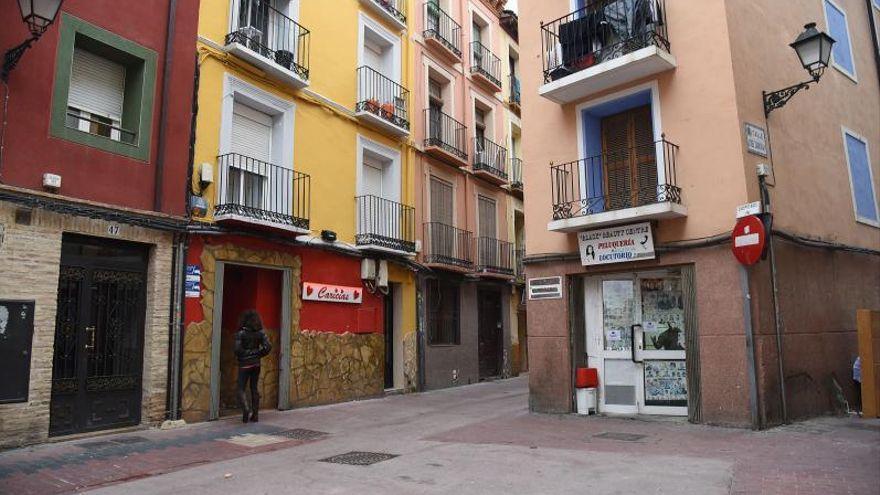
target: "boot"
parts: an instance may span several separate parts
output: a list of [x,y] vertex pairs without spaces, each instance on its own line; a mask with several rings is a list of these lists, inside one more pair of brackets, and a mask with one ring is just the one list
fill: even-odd
[[258,394],[254,393],[251,398],[251,408],[250,421],[255,423],[259,421],[259,404],[260,398]]
[[242,407],[242,421],[243,423],[247,423],[249,419],[250,414],[249,410],[245,407]]

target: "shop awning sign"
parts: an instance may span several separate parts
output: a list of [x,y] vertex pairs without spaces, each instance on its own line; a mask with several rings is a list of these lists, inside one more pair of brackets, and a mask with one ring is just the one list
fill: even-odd
[[580,252],[582,264],[587,266],[654,259],[655,255],[652,230],[649,222],[640,223],[582,232],[578,234]]
[[332,302],[338,303],[361,304],[363,296],[363,289],[359,287],[340,286],[308,282],[304,282],[303,285],[302,299],[309,301]]

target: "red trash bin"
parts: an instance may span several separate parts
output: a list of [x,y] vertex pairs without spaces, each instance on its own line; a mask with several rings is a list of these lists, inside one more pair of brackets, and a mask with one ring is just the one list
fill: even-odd
[[576,388],[598,388],[598,372],[596,368],[577,368],[576,373]]

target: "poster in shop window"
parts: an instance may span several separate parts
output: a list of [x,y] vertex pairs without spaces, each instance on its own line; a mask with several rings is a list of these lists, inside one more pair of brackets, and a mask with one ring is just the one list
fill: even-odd
[[640,286],[643,328],[644,332],[644,349],[651,350],[681,351],[685,349],[685,332],[683,298],[680,277],[664,277],[660,278],[640,278]]
[[644,375],[645,405],[650,406],[664,406],[687,407],[687,390],[686,365],[685,361],[673,360],[658,360],[656,361],[645,361]]

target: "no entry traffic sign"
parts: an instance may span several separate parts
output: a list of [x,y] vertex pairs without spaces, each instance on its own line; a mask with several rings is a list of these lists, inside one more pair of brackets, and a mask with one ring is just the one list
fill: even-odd
[[753,265],[759,261],[763,252],[766,241],[766,233],[764,225],[762,221],[758,216],[752,215],[741,218],[737,222],[732,232],[733,243],[732,250],[734,255],[739,262],[745,265]]

